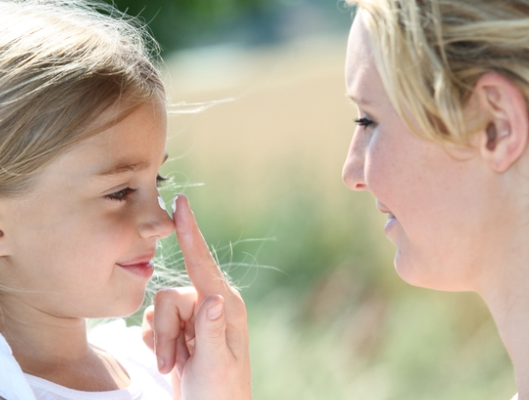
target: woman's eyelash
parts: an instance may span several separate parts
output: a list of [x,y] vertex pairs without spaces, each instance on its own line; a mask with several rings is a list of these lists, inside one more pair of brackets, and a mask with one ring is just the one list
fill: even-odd
[[374,121],[369,119],[365,117],[363,117],[358,119],[357,119],[354,121],[357,125],[365,127],[367,127],[373,124],[374,122]]

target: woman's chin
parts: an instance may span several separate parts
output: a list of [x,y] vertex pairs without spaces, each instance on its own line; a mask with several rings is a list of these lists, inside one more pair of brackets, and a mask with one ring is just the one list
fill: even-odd
[[394,266],[399,277],[409,284],[414,286],[441,291],[468,291],[473,289],[464,284],[465,280],[461,277],[458,277],[456,273],[443,274],[442,271],[449,271],[450,267],[441,263],[435,263],[435,265],[426,261],[413,258],[408,253],[407,256],[397,249],[394,261]]
[[424,263],[412,258],[409,252],[404,252],[397,248],[394,260],[395,269],[400,278],[404,280],[407,283],[414,286],[439,290],[444,290],[439,287],[439,279],[430,273],[431,269]]

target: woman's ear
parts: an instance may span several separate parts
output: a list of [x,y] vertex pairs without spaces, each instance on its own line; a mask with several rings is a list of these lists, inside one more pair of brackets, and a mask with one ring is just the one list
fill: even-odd
[[474,93],[479,103],[479,110],[481,114],[486,116],[485,127],[479,134],[479,150],[483,158],[492,170],[501,173],[507,171],[525,152],[528,142],[529,127],[526,101],[520,89],[510,80],[498,73],[492,72],[485,74],[479,78],[474,88]]

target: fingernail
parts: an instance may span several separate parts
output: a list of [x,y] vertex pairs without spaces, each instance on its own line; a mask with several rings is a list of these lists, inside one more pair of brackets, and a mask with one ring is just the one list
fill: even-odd
[[158,357],[157,363],[158,361],[158,369],[161,373],[162,372],[165,365],[165,361],[163,359],[159,358]]
[[172,205],[172,209],[173,215],[176,211],[177,207],[177,203],[178,195],[174,198]]
[[207,315],[210,320],[214,320],[218,319],[222,315],[223,309],[223,303],[220,303],[216,305],[207,310]]

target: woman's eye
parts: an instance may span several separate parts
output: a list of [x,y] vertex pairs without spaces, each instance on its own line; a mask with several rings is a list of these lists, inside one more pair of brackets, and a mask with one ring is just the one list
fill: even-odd
[[156,183],[158,188],[159,187],[163,185],[163,183],[169,180],[169,178],[162,177],[159,173],[156,178]]
[[107,198],[114,201],[124,201],[128,199],[130,195],[136,191],[136,189],[128,188],[128,187],[123,189],[105,196]]
[[358,125],[363,127],[366,128],[374,124],[374,121],[366,117],[361,117],[363,118],[356,119],[354,122]]

